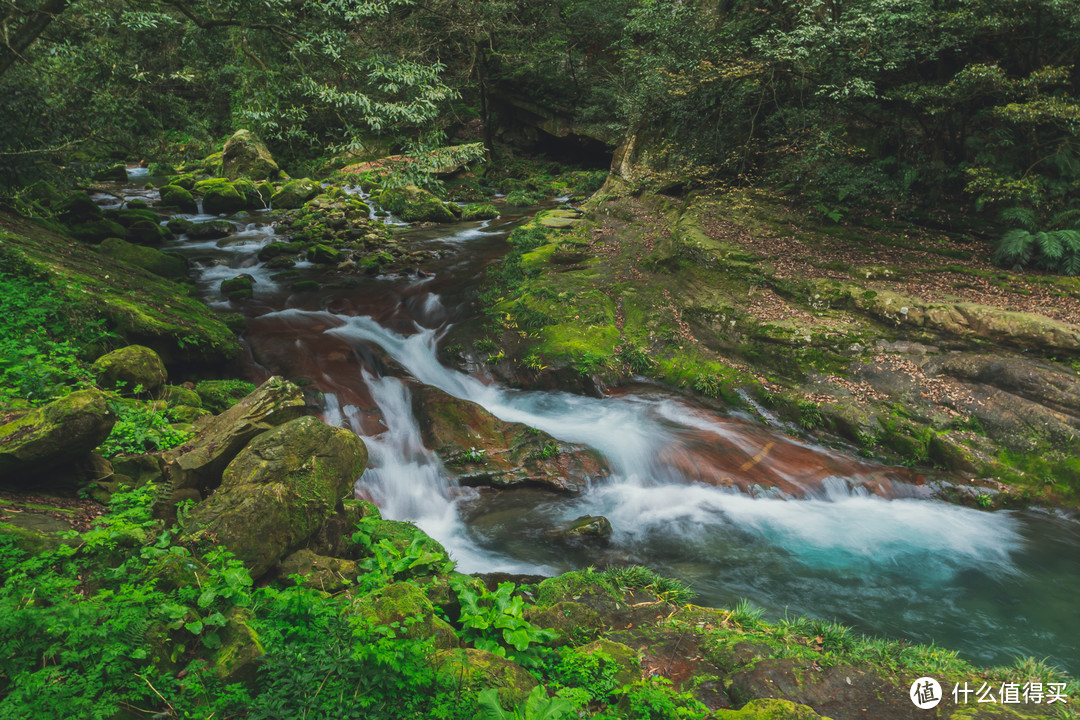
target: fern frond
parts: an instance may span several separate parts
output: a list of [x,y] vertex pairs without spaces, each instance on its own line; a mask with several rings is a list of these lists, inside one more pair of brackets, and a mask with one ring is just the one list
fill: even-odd
[[1069,229],[1080,229],[1080,209],[1071,209],[1055,214],[1051,219],[1050,224],[1056,227],[1063,227]]
[[1031,260],[1034,244],[1034,236],[1029,231],[1021,229],[1013,229],[1003,235],[993,256],[993,262],[999,265],[1010,266],[1017,270],[1027,264]]
[[1038,232],[1033,236],[1040,255],[1040,263],[1045,264],[1048,268],[1052,268],[1056,267],[1062,256],[1065,249],[1062,239],[1059,235],[1059,231],[1052,231],[1048,232]]
[[1034,232],[1037,228],[1039,219],[1037,214],[1029,208],[1021,206],[1015,206],[1013,207],[1004,209],[1000,214],[1000,219],[1004,222],[1013,223],[1030,232]]

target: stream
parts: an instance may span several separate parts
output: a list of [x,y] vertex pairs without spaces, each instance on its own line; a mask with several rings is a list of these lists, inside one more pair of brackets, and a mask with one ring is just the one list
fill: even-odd
[[[395,239],[405,247],[440,251],[441,259],[424,268],[435,275],[357,276],[353,285],[298,293],[274,281],[256,254],[274,238],[271,212],[232,217],[237,231],[224,241],[190,241],[183,235],[167,247],[188,256],[201,296],[213,307],[242,313],[248,320],[243,337],[251,379],[258,382],[273,374],[307,378],[323,395],[323,418],[363,436],[370,453],[369,468],[357,484],[358,494],[375,500],[387,518],[413,521],[447,548],[463,572],[556,573],[591,565],[640,563],[690,583],[702,605],[732,606],[744,597],[764,609],[771,620],[801,614],[836,619],[860,631],[944,646],[979,664],[1009,664],[1018,655],[1047,658],[1075,676],[1080,670],[1080,523],[1059,513],[1039,510],[984,512],[929,499],[929,492],[908,470],[880,466],[796,439],[779,427],[699,407],[689,398],[644,382],[596,398],[555,391],[517,391],[500,386],[479,366],[470,374],[440,364],[436,351],[449,326],[471,319],[475,291],[487,266],[507,252],[505,237],[517,221],[513,218],[415,229],[402,227]],[[531,488],[500,492],[458,487],[447,479],[439,460],[423,444],[409,393],[419,383],[477,403],[503,420],[527,423],[564,441],[590,445],[606,458],[611,476],[596,479],[585,494],[570,498]],[[576,549],[546,541],[543,531],[584,514],[607,516],[614,529],[609,547]],[[222,299],[219,283],[241,272],[255,277],[254,298],[236,304]],[[319,279],[320,268],[304,262],[296,266],[304,278]],[[156,191],[124,188],[125,195],[156,201]],[[218,218],[205,215],[183,215],[196,222]]]

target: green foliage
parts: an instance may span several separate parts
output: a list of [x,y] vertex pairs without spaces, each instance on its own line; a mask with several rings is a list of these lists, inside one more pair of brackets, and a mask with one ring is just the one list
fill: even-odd
[[665,577],[657,573],[650,568],[639,565],[633,565],[622,567],[610,567],[599,573],[601,577],[608,580],[621,590],[629,590],[642,589],[649,591],[660,600],[674,604],[681,604],[691,601],[695,594],[687,584],[679,580]]
[[587,701],[607,704],[613,701],[623,685],[618,681],[619,667],[607,654],[598,651],[585,653],[573,649],[563,653],[556,664],[551,669],[548,674],[556,687],[581,689],[585,691]]
[[689,692],[680,693],[671,689],[671,681],[661,677],[638,682],[630,688],[627,694],[627,708],[626,717],[630,720],[678,720],[682,718],[700,718],[709,710]]
[[658,364],[649,355],[647,349],[639,346],[633,345],[625,342],[617,352],[617,357],[631,369],[634,373],[644,374],[649,372]]
[[1059,213],[1049,220],[1050,224],[1071,224],[1069,228],[1046,231],[1037,230],[1039,217],[1032,209],[1017,206],[1002,212],[1002,219],[1020,225],[1004,233],[995,250],[992,262],[1018,270],[1029,265],[1061,274],[1074,275],[1080,274],[1080,211],[1070,211]]
[[820,407],[817,403],[811,400],[803,399],[798,402],[797,406],[799,418],[798,421],[800,426],[805,430],[812,430],[822,425],[824,421]]
[[100,347],[112,335],[106,331],[102,319],[78,316],[64,296],[13,252],[0,247],[0,295],[3,311],[0,315],[0,404],[15,398],[21,398],[36,403],[43,403],[76,389],[93,385],[93,377],[85,357],[88,348]]
[[173,427],[164,413],[158,411],[153,404],[134,401],[108,403],[117,419],[109,435],[98,449],[104,457],[138,454],[169,449],[183,444],[191,438],[191,433]]
[[561,720],[578,717],[577,706],[572,702],[560,697],[548,697],[547,691],[541,684],[532,690],[524,703],[513,711],[507,712],[500,706],[497,689],[484,690],[478,694],[478,720]]
[[200,397],[205,408],[216,414],[223,412],[256,389],[255,385],[246,381],[234,379],[216,380],[201,381],[196,384],[195,390]]
[[461,636],[476,647],[511,659],[525,666],[536,665],[544,651],[540,644],[556,638],[556,632],[536,627],[524,619],[525,603],[521,596],[515,594],[516,585],[510,582],[500,583],[494,593],[476,588],[457,577],[452,577],[450,583],[460,603],[461,611],[458,622],[461,626]]

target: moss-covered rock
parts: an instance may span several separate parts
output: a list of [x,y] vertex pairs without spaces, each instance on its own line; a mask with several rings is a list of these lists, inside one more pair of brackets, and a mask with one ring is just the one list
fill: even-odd
[[434,638],[436,648],[458,647],[459,641],[451,626],[435,614],[433,605],[420,588],[409,582],[395,582],[370,594],[359,597],[352,605],[351,613],[377,626],[399,623],[404,630],[404,636],[410,638]]
[[333,264],[339,262],[341,258],[341,252],[324,244],[317,244],[308,250],[307,257],[313,262],[321,264]]
[[145,578],[154,582],[157,589],[167,592],[184,587],[198,587],[203,580],[208,577],[210,572],[206,565],[199,559],[189,554],[170,553],[160,557],[151,564],[145,572]]
[[787,700],[773,699],[760,699],[751,701],[738,710],[719,710],[708,716],[705,720],[831,720],[820,715],[808,706],[797,704]]
[[292,584],[294,576],[304,576],[299,584],[331,593],[338,592],[355,581],[358,574],[357,562],[351,560],[320,555],[309,549],[301,549],[284,558],[275,570],[279,582]]
[[120,389],[130,392],[140,385],[144,392],[153,392],[163,385],[167,378],[167,372],[161,358],[152,350],[144,346],[130,345],[105,354],[93,362],[92,369],[100,386],[112,389]]
[[250,299],[253,295],[253,290],[254,278],[250,275],[244,273],[233,278],[223,280],[220,285],[220,289],[223,295],[231,300]]
[[204,407],[216,414],[222,413],[233,406],[256,390],[256,386],[250,382],[234,379],[224,380],[206,380],[198,382],[195,387],[195,392],[201,400]]
[[94,244],[110,237],[127,237],[129,230],[117,222],[106,218],[97,218],[74,223],[68,225],[68,232],[76,239],[82,242]]
[[537,205],[544,199],[539,194],[524,190],[517,190],[507,194],[505,200],[508,205],[516,207],[523,207]]
[[[288,422],[304,414],[307,408],[302,393],[297,386],[275,376],[237,403],[209,421],[192,441],[165,454],[167,478],[175,489],[193,488],[207,493],[220,483],[223,471],[250,440],[261,433]],[[209,409],[214,409],[207,395],[200,394]]]
[[212,660],[212,666],[216,675],[225,683],[243,683],[251,687],[255,687],[258,670],[262,663],[265,651],[257,633],[251,626],[251,622],[254,618],[252,611],[246,608],[235,607],[226,614],[228,621],[221,633],[221,647],[215,651]]
[[598,655],[605,664],[610,663],[615,667],[614,679],[619,686],[629,685],[642,679],[642,666],[637,654],[633,649],[623,644],[604,638],[600,638],[579,648],[575,652],[580,655]]
[[182,212],[189,213],[193,213],[197,211],[197,203],[190,190],[176,185],[168,185],[160,189],[160,196],[162,205],[176,207]]
[[542,581],[538,587],[536,604],[538,608],[550,607],[563,602],[576,602],[586,606],[603,616],[605,612],[623,599],[621,595],[611,583],[596,573],[584,570],[570,572]]
[[462,210],[461,219],[465,221],[471,221],[493,219],[499,216],[499,213],[493,204],[479,204],[473,203],[465,206]]
[[34,409],[0,427],[0,478],[3,482],[30,488],[40,479],[40,475],[86,456],[109,435],[115,420],[107,405],[106,397],[100,390],[88,389],[72,393],[39,408]]
[[525,611],[525,619],[538,627],[554,630],[559,636],[549,644],[553,646],[578,645],[593,641],[605,630],[606,624],[597,612],[582,603],[568,600],[542,607],[532,606]]
[[547,531],[549,536],[562,541],[599,543],[606,544],[610,539],[612,532],[612,527],[608,519],[602,516],[585,515]]
[[271,197],[271,206],[275,209],[288,209],[299,208],[320,193],[322,189],[320,184],[308,178],[303,178],[290,181]]
[[213,215],[220,214],[229,214],[243,210],[248,207],[248,200],[237,189],[233,183],[223,178],[214,178],[197,182],[193,186],[193,192],[202,195],[202,204],[203,212]]
[[189,191],[191,191],[196,181],[194,173],[190,172],[188,173],[172,175],[168,177],[168,185],[179,187]]
[[130,243],[118,238],[107,238],[97,247],[98,251],[120,261],[143,268],[159,276],[170,278],[177,278],[185,275],[187,270],[186,260],[176,255],[168,254],[152,248]]
[[[180,406],[198,408],[202,408],[202,400],[196,391],[187,387],[175,385],[166,385],[162,388],[160,399],[166,402],[167,406],[171,408]],[[254,386],[250,387],[253,391]]]
[[126,182],[128,177],[125,163],[118,163],[93,173],[92,178],[97,181]]
[[102,209],[86,194],[82,192],[71,192],[55,206],[56,215],[61,221],[68,224],[81,222],[94,219],[101,218],[103,214]]
[[379,196],[379,203],[385,208],[406,222],[428,221],[433,222],[452,222],[456,220],[456,216],[445,203],[431,193],[416,186],[388,189],[381,192]]
[[279,171],[278,165],[265,145],[261,140],[248,130],[239,130],[226,141],[222,153],[222,174],[231,179],[243,177],[255,180],[260,180],[277,177]]
[[353,485],[365,468],[367,455],[363,442],[349,430],[329,426],[314,417],[302,417],[257,436],[236,456],[223,473],[221,485],[215,493],[192,511],[186,531],[189,536],[211,538],[223,544],[247,566],[255,577],[261,576],[289,552],[302,544],[317,531],[344,495],[352,493]]
[[444,650],[436,653],[432,659],[440,674],[460,690],[474,693],[484,689],[493,688],[497,690],[500,703],[504,708],[510,709],[524,703],[532,689],[538,685],[537,680],[524,668],[511,661],[487,651],[471,648],[457,650]]
[[319,290],[322,286],[319,282],[312,280],[303,280],[292,283],[291,289],[300,292],[310,292]]
[[226,220],[212,220],[207,222],[191,223],[185,231],[190,238],[203,240],[223,238],[235,232],[236,228],[232,223]]

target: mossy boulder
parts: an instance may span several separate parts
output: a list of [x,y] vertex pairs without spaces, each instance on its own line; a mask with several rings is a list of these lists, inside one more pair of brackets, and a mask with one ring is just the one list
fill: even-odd
[[624,598],[611,583],[595,573],[584,570],[570,572],[545,580],[538,586],[536,607],[541,608],[551,607],[562,602],[576,602],[586,606],[602,616]]
[[517,190],[507,194],[505,200],[508,205],[518,207],[532,206],[540,203],[544,198],[539,194],[524,190]]
[[127,225],[124,237],[128,241],[139,245],[148,246],[157,246],[163,244],[167,237],[167,231],[156,222],[145,219],[138,219]]
[[143,268],[159,276],[170,278],[176,278],[184,276],[187,270],[186,260],[178,256],[162,252],[153,248],[130,243],[118,238],[107,238],[98,247],[98,251],[120,261]]
[[271,206],[275,209],[293,209],[302,207],[305,203],[319,194],[322,189],[320,184],[308,178],[303,178],[290,181],[271,197]]
[[310,292],[319,290],[322,286],[319,282],[312,280],[301,280],[292,284],[291,289],[300,292]]
[[82,242],[94,244],[110,237],[128,237],[128,229],[115,221],[101,217],[68,225],[68,231],[72,237]]
[[196,181],[195,178],[195,173],[189,173],[173,175],[168,178],[168,185],[179,187],[186,190],[191,191]]
[[207,222],[191,223],[186,230],[187,235],[192,239],[206,240],[223,238],[235,232],[236,226],[232,223],[226,220],[212,220]]
[[341,252],[324,244],[317,244],[308,250],[308,259],[315,263],[324,264],[333,264],[339,262],[341,258]]
[[260,180],[277,177],[280,168],[263,142],[250,131],[242,129],[233,134],[225,143],[222,153],[222,174],[232,180],[243,177],[255,180]]
[[541,226],[556,229],[563,229],[573,227],[581,222],[582,213],[576,210],[564,209],[556,209],[545,212],[539,215],[537,220]]
[[442,201],[433,194],[416,186],[408,186],[400,188],[393,188],[382,191],[379,196],[379,203],[385,208],[405,222],[418,222],[422,221],[439,222],[452,222],[457,219],[455,213]]
[[26,487],[34,486],[41,478],[42,474],[83,458],[107,438],[116,420],[108,406],[105,394],[95,388],[75,392],[46,404],[0,426],[0,481]]
[[213,178],[207,180],[196,182],[193,188],[194,192],[202,195],[202,204],[203,212],[213,215],[222,214],[229,214],[241,211],[248,207],[248,201],[229,180],[221,178]]
[[[170,385],[165,385],[162,389],[160,397],[170,408],[183,406],[187,407],[202,408],[202,400],[196,391],[190,388],[184,386]],[[254,386],[250,387],[253,391]]]
[[221,170],[223,151],[218,151],[207,156],[201,160],[181,168],[186,172],[215,176],[221,176]]
[[297,551],[284,558],[277,567],[275,573],[279,582],[293,584],[293,576],[304,576],[299,584],[326,592],[333,593],[340,591],[356,580],[358,573],[357,563],[351,560],[320,555],[307,548]]
[[707,716],[705,720],[831,720],[818,714],[810,707],[779,699],[761,699],[751,701],[738,710],[729,710],[721,709]]
[[198,587],[204,578],[209,577],[210,571],[202,561],[190,554],[178,554],[170,553],[160,557],[151,564],[145,572],[145,578],[154,582],[157,589],[167,592],[186,587]]
[[[415,541],[419,540],[418,549],[435,562],[435,557],[443,561],[448,561],[448,556],[442,545],[411,522],[377,519],[368,522],[362,529],[369,534],[370,545],[375,546],[385,540],[389,541],[399,553],[404,554]],[[357,557],[365,557],[371,554],[361,546],[356,546]],[[418,574],[424,570],[406,571],[403,575]]]
[[100,386],[112,389],[122,389],[130,392],[140,385],[144,392],[153,392],[163,385],[167,378],[167,372],[161,359],[152,349],[139,345],[130,345],[105,354],[93,362],[92,369]]
[[97,181],[118,182],[126,182],[128,177],[125,163],[117,163],[93,173],[92,178]]
[[101,218],[103,214],[102,210],[87,194],[80,192],[72,192],[55,205],[56,215],[61,221],[68,224]]
[[458,647],[459,641],[451,626],[447,622],[436,616],[434,606],[419,587],[409,582],[396,582],[359,598],[351,606],[351,613],[377,626],[387,626],[393,623],[400,623],[406,637],[415,639],[434,638],[436,647],[445,648]]
[[[197,489],[206,494],[220,483],[223,471],[251,439],[258,435],[303,415],[306,411],[306,405],[299,387],[276,376],[271,378],[241,401],[210,420],[192,441],[165,454],[167,476],[174,489]],[[208,396],[199,393],[205,402]],[[208,401],[207,407],[213,408]]]
[[186,213],[195,213],[197,210],[197,203],[190,190],[181,187],[177,185],[168,185],[160,189],[161,204],[167,206],[175,207]]
[[247,608],[235,607],[226,614],[228,621],[220,633],[222,646],[214,652],[211,663],[215,673],[224,683],[243,683],[251,688],[255,686],[259,668],[262,664],[265,651],[257,633],[250,625],[255,615]]
[[630,685],[642,679],[642,667],[636,651],[626,645],[603,638],[600,638],[577,649],[576,654],[586,656],[599,655],[604,664],[614,666],[614,678],[618,686]]
[[224,545],[248,567],[254,577],[261,576],[287,554],[310,538],[331,514],[343,496],[352,494],[354,483],[366,467],[367,451],[360,438],[348,430],[330,426],[311,416],[298,418],[254,438],[232,461],[223,473],[221,485],[215,493],[192,511],[186,530],[187,536],[210,538]]
[[544,607],[532,606],[525,611],[525,619],[539,627],[553,630],[559,635],[548,644],[554,646],[577,645],[594,641],[606,628],[606,624],[597,612],[582,603],[569,600],[558,602]]
[[246,274],[242,274],[230,279],[223,280],[220,285],[220,289],[223,295],[232,300],[250,299],[253,295],[253,290],[254,278]]
[[206,380],[198,382],[195,387],[195,392],[202,401],[202,405],[215,414],[222,413],[238,403],[256,390],[256,386],[248,381],[232,379],[224,380]]
[[461,219],[465,221],[472,221],[492,219],[498,217],[499,213],[493,204],[479,204],[473,203],[465,206],[462,210]]
[[492,687],[497,690],[500,704],[508,710],[524,703],[532,689],[539,683],[525,668],[505,658],[483,650],[468,648],[457,650],[444,650],[434,654],[433,661],[440,674],[456,687],[464,691],[475,693]]

